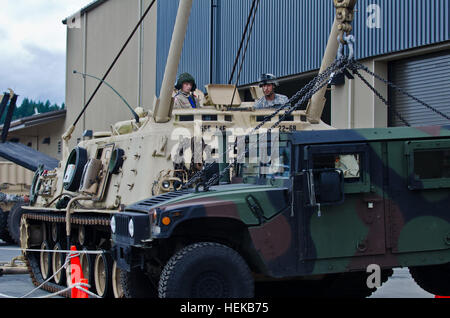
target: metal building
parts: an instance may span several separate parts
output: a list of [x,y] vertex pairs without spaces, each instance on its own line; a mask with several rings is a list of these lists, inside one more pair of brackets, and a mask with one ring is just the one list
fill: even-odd
[[[67,25],[66,93],[66,100],[67,114],[65,126],[70,127],[88,100],[98,84],[97,80],[72,73],[74,70],[101,78],[108,68],[144,12],[152,0],[96,0],[62,22]],[[155,5],[131,41],[107,79],[108,83],[122,95],[132,107],[142,106],[147,109],[152,107],[155,94],[156,46],[156,22],[157,6]],[[69,146],[74,147],[81,138],[84,130],[92,130],[96,132],[111,131],[111,126],[119,121],[127,120],[132,118],[131,114],[119,97],[104,84],[77,126]]]
[[[373,71],[398,84],[445,113],[450,113],[450,104],[446,102],[450,91],[450,0],[358,0],[353,32],[356,37],[356,57]],[[291,96],[317,73],[328,38],[335,12],[332,0],[261,0],[259,5],[239,85],[243,96],[249,85],[254,84],[260,74],[270,72],[282,78],[281,92]],[[70,71],[73,67],[101,76],[142,12],[150,4],[149,0],[98,0],[82,10],[79,29],[68,28],[68,70],[66,102],[69,122],[79,110],[96,83],[73,77]],[[250,9],[252,0],[195,0],[190,20],[179,72],[191,72],[196,78],[200,88],[209,83],[227,83]],[[157,5],[110,79],[117,89],[136,105],[151,108],[154,96],[159,93],[179,0],[158,0]],[[381,127],[403,125],[370,90],[357,81],[347,81],[344,85],[331,87],[324,120],[339,128]],[[390,90],[380,81],[366,77],[412,125],[442,124],[446,122],[422,106]],[[128,119],[128,114],[112,94],[103,89],[85,119],[83,128],[108,129],[107,125],[98,121],[99,116],[108,121]]]

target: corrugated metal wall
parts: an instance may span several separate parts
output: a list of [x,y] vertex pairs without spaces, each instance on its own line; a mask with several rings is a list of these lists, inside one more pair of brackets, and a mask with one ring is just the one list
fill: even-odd
[[[450,52],[445,54],[438,53],[406,59],[394,62],[390,64],[390,79],[399,86],[416,97],[442,112],[445,114],[450,114]],[[393,107],[405,118],[407,122],[414,126],[437,125],[441,125],[448,124],[448,120],[427,109],[427,108],[408,97],[396,91],[392,90],[390,93],[390,100]],[[403,122],[394,114],[390,114],[390,126],[404,126]]]
[[[240,84],[254,83],[262,72],[270,72],[281,77],[311,71],[319,68],[335,13],[332,0],[262,0],[258,13]],[[360,59],[450,40],[450,0],[359,0],[353,29],[357,39],[356,57]],[[212,79],[218,83],[227,83],[252,1],[248,0],[213,0],[218,6],[215,10],[214,54]],[[201,88],[210,81],[211,27],[211,0],[195,0],[180,68],[180,72],[189,71],[196,77]],[[157,92],[159,93],[178,4],[178,0],[158,1],[157,76]],[[378,7],[380,16],[380,28],[368,26]]]
[[[211,25],[210,20],[211,16],[210,12],[211,8],[210,0],[194,0],[191,16],[189,22],[188,29],[179,68],[180,73],[187,72],[192,74],[201,83],[208,83],[210,71],[210,31]],[[157,67],[156,90],[158,97],[163,78],[173,30],[178,7],[179,0],[158,0],[158,7],[157,48]],[[204,87],[200,86],[201,90]]]

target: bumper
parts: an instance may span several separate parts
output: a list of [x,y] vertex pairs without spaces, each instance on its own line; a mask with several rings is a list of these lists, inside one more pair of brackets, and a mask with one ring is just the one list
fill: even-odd
[[[117,263],[118,267],[123,270],[130,271],[132,266],[138,262],[139,264],[139,258],[138,247],[142,247],[145,241],[149,241],[151,236],[150,229],[151,229],[150,222],[150,218],[148,214],[136,213],[118,213],[113,216],[114,220],[110,220],[114,224],[115,228],[112,232],[112,256]],[[132,221],[132,227],[129,225]],[[130,227],[132,231],[130,232]]]

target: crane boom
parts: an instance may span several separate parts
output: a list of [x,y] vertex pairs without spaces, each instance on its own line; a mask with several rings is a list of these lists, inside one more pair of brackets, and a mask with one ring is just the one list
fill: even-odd
[[168,56],[164,78],[162,84],[160,96],[154,107],[154,114],[153,114],[155,122],[160,123],[165,123],[171,120],[173,107],[173,97],[172,99],[173,87],[175,82],[184,42],[193,0],[180,0],[179,7],[175,24],[172,39]]
[[[354,8],[358,0],[333,0],[336,11],[336,15],[330,34],[327,46],[324,55],[319,73],[322,73],[332,64],[336,57],[339,47],[338,36],[342,42],[343,41],[345,33],[350,33],[352,30],[352,23],[354,16]],[[306,112],[308,121],[312,124],[319,124],[321,119],[326,101],[325,95],[327,88],[326,86],[318,91],[312,98],[307,108]]]

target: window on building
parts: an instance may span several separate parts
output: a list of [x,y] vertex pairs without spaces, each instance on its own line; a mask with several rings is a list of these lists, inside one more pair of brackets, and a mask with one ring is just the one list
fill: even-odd
[[42,143],[45,144],[50,145],[51,141],[51,138],[50,137],[46,137],[46,139],[45,137]]

